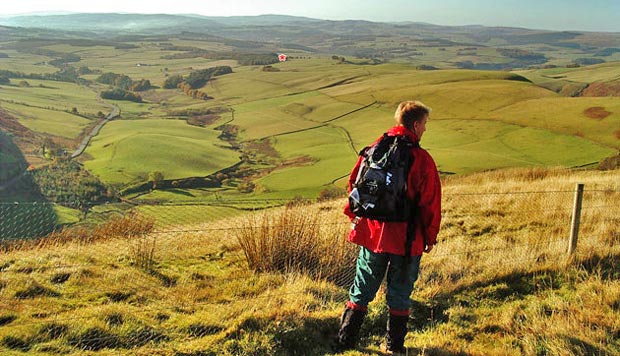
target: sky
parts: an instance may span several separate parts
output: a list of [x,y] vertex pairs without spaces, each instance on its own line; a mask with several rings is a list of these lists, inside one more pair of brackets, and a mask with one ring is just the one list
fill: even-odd
[[265,14],[281,14],[334,20],[355,19],[384,22],[401,22],[406,21],[423,22],[441,25],[473,25],[522,27],[536,29],[594,31],[607,31],[620,32],[620,0],[408,0],[217,0],[173,0],[128,1],[124,0],[22,0],[16,1],[4,0],[0,10],[0,16],[38,12],[108,12],[141,13],[194,14],[210,16],[249,16]]

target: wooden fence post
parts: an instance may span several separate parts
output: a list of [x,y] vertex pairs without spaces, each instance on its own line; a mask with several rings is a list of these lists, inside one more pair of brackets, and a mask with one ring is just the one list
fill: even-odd
[[569,257],[573,255],[577,246],[579,230],[580,220],[582,205],[584,186],[585,185],[579,182],[576,186],[574,202],[573,211],[571,221],[571,229],[569,241],[568,248],[567,252]]

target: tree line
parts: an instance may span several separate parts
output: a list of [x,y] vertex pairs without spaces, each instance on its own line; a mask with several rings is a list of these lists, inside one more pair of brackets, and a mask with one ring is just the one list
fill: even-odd
[[136,81],[132,80],[129,76],[122,74],[109,72],[101,74],[96,80],[99,83],[110,85],[112,89],[99,93],[101,98],[113,100],[123,100],[135,102],[142,102],[142,98],[137,92],[149,90],[153,88],[153,87],[149,79],[143,79]]
[[54,73],[33,73],[27,74],[22,72],[5,70],[0,70],[0,77],[22,79],[45,80],[65,82],[76,83],[82,85],[88,84],[89,81],[80,77],[80,72],[73,67],[69,66],[66,66]]
[[167,78],[163,84],[164,89],[171,89],[178,88],[182,90],[185,94],[194,98],[206,100],[212,98],[207,95],[206,92],[199,90],[213,77],[228,74],[233,72],[231,66],[218,66],[214,67],[193,71],[186,77],[179,75],[174,75]]

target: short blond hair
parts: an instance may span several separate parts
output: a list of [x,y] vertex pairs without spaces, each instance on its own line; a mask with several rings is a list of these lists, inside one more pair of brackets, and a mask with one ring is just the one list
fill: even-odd
[[407,128],[411,129],[415,121],[421,121],[425,117],[430,114],[432,110],[421,102],[413,100],[414,101],[404,101],[400,103],[395,112],[395,119],[397,123]]

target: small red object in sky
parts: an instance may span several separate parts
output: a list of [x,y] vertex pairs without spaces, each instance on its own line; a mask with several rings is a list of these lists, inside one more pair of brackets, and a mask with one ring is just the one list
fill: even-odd
[[278,57],[280,62],[282,62],[286,61],[287,57],[285,54],[279,54]]

